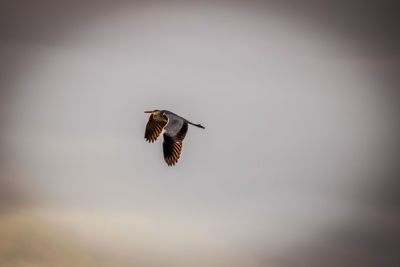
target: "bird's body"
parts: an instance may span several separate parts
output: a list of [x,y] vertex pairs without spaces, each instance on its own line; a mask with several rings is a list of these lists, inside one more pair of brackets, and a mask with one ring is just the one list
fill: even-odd
[[166,162],[169,166],[175,165],[179,159],[182,148],[182,142],[186,135],[188,128],[188,124],[190,124],[200,128],[205,128],[199,124],[195,124],[176,114],[167,110],[156,110],[152,111],[147,111],[144,113],[150,113],[150,117],[146,126],[145,135],[145,139],[149,142],[154,142],[162,132],[163,134],[163,148],[164,158]]

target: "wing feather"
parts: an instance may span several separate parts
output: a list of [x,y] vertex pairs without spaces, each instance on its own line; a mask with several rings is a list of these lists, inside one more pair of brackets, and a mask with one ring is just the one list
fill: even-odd
[[175,129],[173,129],[178,131],[174,131],[170,129],[166,129],[166,131],[163,135],[164,139],[163,146],[164,158],[166,162],[169,166],[175,165],[177,163],[181,153],[182,149],[182,143],[186,135],[188,128],[188,123],[184,122],[179,130]]
[[155,120],[153,114],[151,114],[148,121],[147,126],[146,124],[145,137],[146,141],[150,142],[154,142],[159,136],[164,128],[168,122],[168,118],[166,121]]

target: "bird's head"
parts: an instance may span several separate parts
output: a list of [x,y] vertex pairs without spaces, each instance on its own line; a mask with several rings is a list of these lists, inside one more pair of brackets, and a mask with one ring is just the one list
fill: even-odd
[[143,113],[147,113],[151,114],[156,115],[160,113],[160,110],[156,110],[158,109],[151,111],[146,111]]
[[154,119],[161,120],[165,120],[164,115],[165,115],[164,112],[163,112],[160,110],[156,110],[158,109],[151,111],[145,111],[145,113],[147,113],[152,114]]

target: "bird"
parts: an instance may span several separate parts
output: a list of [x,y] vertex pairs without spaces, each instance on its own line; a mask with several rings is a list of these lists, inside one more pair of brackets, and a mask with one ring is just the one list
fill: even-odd
[[144,138],[150,143],[152,143],[157,140],[161,133],[163,133],[163,151],[164,159],[168,166],[172,166],[177,163],[181,153],[182,147],[182,143],[185,137],[188,130],[188,124],[204,129],[206,128],[200,124],[195,124],[176,114],[170,111],[166,110],[156,110],[144,112],[150,114],[146,127]]

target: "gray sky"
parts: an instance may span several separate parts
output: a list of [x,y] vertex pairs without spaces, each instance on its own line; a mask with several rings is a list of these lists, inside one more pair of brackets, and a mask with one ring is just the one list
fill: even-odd
[[[83,235],[89,247],[99,247],[109,252],[151,254],[163,262],[167,259],[175,263],[204,266],[240,262],[256,266],[262,265],[284,266],[293,259],[308,261],[308,254],[331,242],[321,238],[342,225],[356,225],[365,219],[383,218],[384,223],[396,224],[391,215],[370,207],[365,197],[379,183],[377,179],[388,167],[397,135],[395,106],[381,86],[390,87],[390,83],[381,83],[380,63],[374,54],[366,56],[374,45],[362,43],[363,36],[349,41],[335,28],[315,21],[319,16],[308,18],[305,11],[293,12],[275,5],[154,3],[150,4],[101,4],[92,9],[89,3],[65,5],[63,10],[45,4],[36,6],[30,17],[12,20],[6,16],[0,48],[10,66],[3,81],[2,130],[2,184],[9,189],[2,206],[13,205],[11,200],[21,198],[22,208]],[[153,144],[145,143],[143,136],[147,117],[143,110],[168,109],[205,126],[206,130],[189,128],[179,164],[169,168],[163,161],[161,139]],[[33,15],[48,14],[39,20]],[[12,6],[23,13],[24,7]],[[27,31],[30,19],[35,22]],[[365,258],[364,252],[354,254]]]

